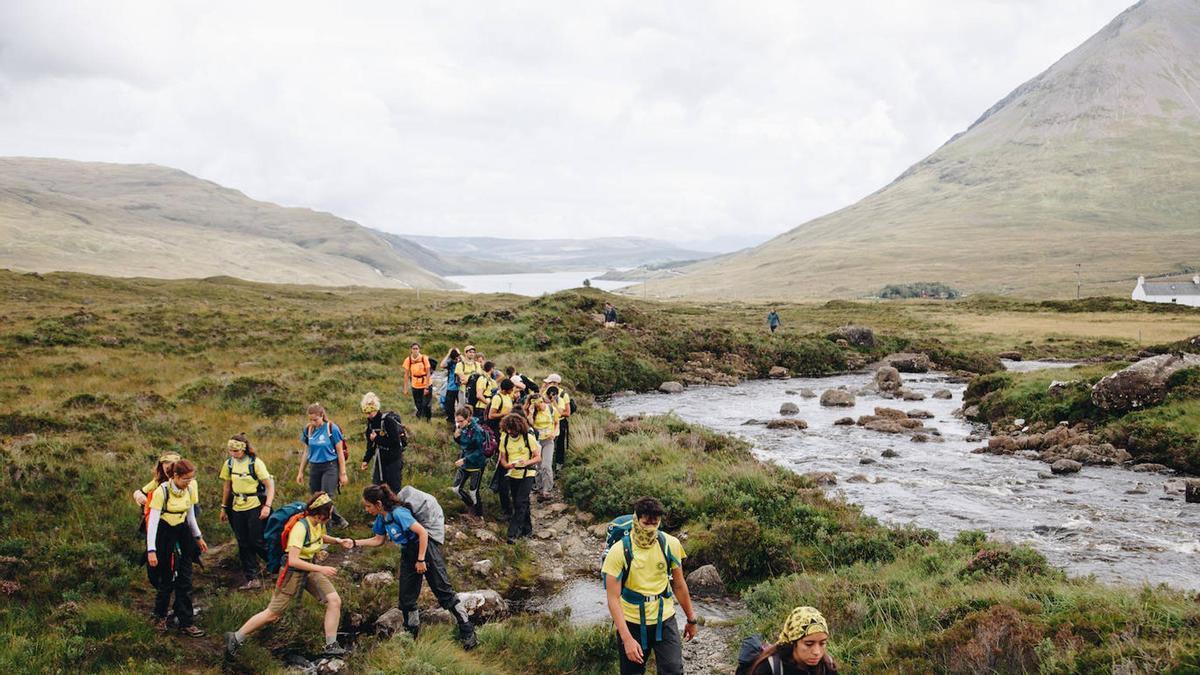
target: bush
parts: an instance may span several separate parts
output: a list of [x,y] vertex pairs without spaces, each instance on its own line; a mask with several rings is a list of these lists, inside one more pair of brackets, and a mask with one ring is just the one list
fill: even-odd
[[989,577],[1004,581],[1011,581],[1019,577],[1044,576],[1051,574],[1052,570],[1043,556],[1031,548],[1021,546],[1010,549],[981,549],[960,573],[961,576]]
[[878,293],[878,297],[885,299],[901,299],[922,298],[945,299],[957,299],[962,295],[959,291],[941,282],[916,282],[904,284],[891,284],[886,286]]

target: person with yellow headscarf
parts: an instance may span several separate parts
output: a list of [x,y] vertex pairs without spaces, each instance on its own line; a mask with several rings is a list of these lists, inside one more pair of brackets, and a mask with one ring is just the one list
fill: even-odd
[[[762,650],[749,666],[739,665],[737,675],[837,675],[837,666],[828,653],[829,628],[826,620],[817,609],[807,606],[795,607],[787,618],[775,643]],[[744,652],[747,643],[742,643]]]
[[267,468],[244,433],[239,433],[227,440],[226,447],[228,456],[218,477],[223,481],[222,508],[218,519],[229,522],[238,545],[239,559],[245,581],[237,590],[256,590],[261,588],[259,559],[267,560],[267,552],[263,536],[264,523],[271,513],[275,491],[274,481]]

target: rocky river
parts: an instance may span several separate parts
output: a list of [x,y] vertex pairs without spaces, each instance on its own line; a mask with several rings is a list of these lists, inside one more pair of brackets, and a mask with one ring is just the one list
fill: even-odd
[[[1200,551],[1200,505],[1184,503],[1182,481],[1168,474],[1134,472],[1118,467],[1087,466],[1077,473],[1057,477],[1044,462],[971,452],[986,443],[987,429],[956,416],[966,384],[940,373],[904,374],[904,388],[925,396],[923,401],[897,401],[863,389],[873,380],[870,371],[830,377],[748,381],[735,387],[693,386],[677,394],[641,394],[614,398],[608,406],[618,415],[674,413],[684,420],[744,438],[752,444],[758,457],[802,473],[829,472],[838,482],[827,488],[862,506],[866,513],[893,524],[915,524],[949,536],[966,529],[980,529],[999,539],[1031,545],[1073,575],[1092,574],[1105,581],[1134,584],[1163,582],[1179,588],[1200,589],[1195,555]],[[885,433],[834,421],[874,414],[877,405],[914,412],[926,429],[915,433]],[[806,421],[808,429],[779,429],[745,422],[779,418],[783,403],[793,403],[799,411],[788,418]],[[813,394],[840,388],[856,393],[854,407],[824,407]],[[1051,363],[1026,362],[1009,366],[1021,370],[1063,366]]]

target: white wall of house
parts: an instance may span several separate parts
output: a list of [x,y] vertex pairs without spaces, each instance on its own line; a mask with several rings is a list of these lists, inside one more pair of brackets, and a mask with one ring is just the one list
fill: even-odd
[[[1190,281],[1176,281],[1171,283],[1179,293],[1164,293],[1161,288],[1156,288],[1155,292],[1149,294],[1145,288],[1146,280],[1144,276],[1140,276],[1131,297],[1136,301],[1176,304],[1195,307],[1200,307],[1200,276],[1194,278]],[[1155,286],[1161,286],[1163,282],[1157,282]],[[1165,290],[1170,291],[1170,286]]]

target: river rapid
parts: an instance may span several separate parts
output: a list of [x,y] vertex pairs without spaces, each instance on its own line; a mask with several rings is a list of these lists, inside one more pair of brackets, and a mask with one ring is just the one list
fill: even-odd
[[[938,373],[903,375],[906,388],[926,394],[926,401],[910,402],[885,399],[876,394],[858,394],[854,408],[820,407],[818,399],[787,393],[808,388],[818,393],[843,386],[857,393],[871,381],[871,373],[852,373],[832,377],[749,381],[735,387],[690,387],[681,394],[643,394],[614,398],[608,405],[617,416],[672,413],[687,421],[749,440],[757,457],[801,473],[833,472],[839,482],[826,489],[862,506],[865,513],[891,524],[913,524],[949,536],[966,529],[980,529],[999,539],[1031,545],[1074,576],[1092,574],[1105,581],[1132,584],[1164,582],[1179,588],[1200,589],[1196,555],[1200,550],[1200,505],[1186,504],[1172,476],[1132,472],[1122,468],[1086,467],[1078,474],[1051,477],[1047,463],[1014,457],[970,453],[986,442],[967,442],[968,435],[986,436],[986,429],[955,416],[966,385]],[[935,415],[924,426],[941,431],[941,441],[913,442],[908,434],[894,435],[833,424],[840,417],[872,414],[876,406],[925,410]],[[795,402],[808,430],[774,430],[743,424],[750,419],[767,420],[778,417],[781,403]],[[1061,365],[1049,363],[1026,362],[1009,366],[1020,371]],[[938,388],[952,391],[952,400],[931,397]],[[889,448],[899,455],[891,459],[880,456]]]

